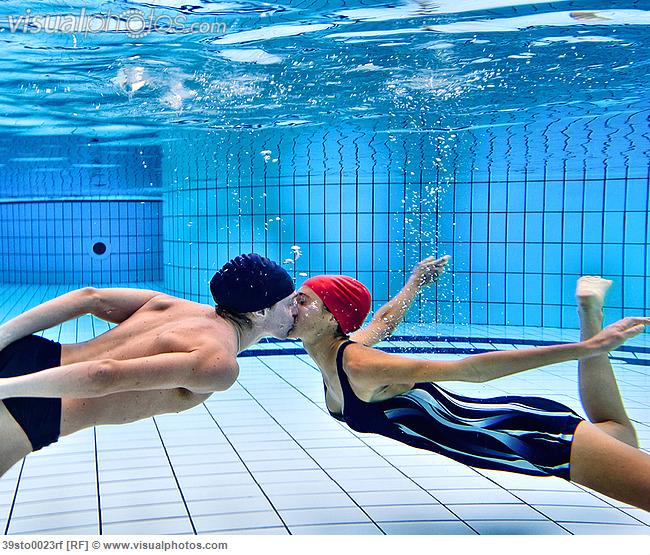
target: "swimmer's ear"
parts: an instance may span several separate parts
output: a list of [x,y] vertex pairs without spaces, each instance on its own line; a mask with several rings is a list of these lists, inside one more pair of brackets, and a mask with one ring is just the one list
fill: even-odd
[[336,319],[332,313],[329,313],[329,321],[334,327],[338,327],[339,325],[338,321]]
[[260,310],[252,312],[250,314],[257,318],[262,318],[266,316],[270,310],[270,308],[265,308]]

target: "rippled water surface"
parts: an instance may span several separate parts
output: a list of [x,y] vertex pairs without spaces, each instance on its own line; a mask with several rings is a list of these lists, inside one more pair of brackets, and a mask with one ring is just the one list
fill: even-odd
[[638,110],[649,103],[648,68],[650,61],[650,5],[644,1],[603,1],[457,0],[385,2],[361,1],[232,2],[161,0],[148,2],[54,1],[34,3],[11,1],[0,4],[1,81],[0,86],[0,124],[2,135],[80,135],[142,139],[179,126],[215,129],[354,124],[378,130],[460,129],[494,119],[494,113],[543,111],[549,107],[567,106],[574,116],[592,116],[608,111]]

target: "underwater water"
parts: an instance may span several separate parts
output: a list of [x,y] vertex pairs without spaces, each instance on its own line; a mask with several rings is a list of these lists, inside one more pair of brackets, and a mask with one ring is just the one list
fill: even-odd
[[209,2],[189,4],[167,0],[160,2],[4,2],[0,9],[2,55],[0,96],[0,209],[3,280],[9,283],[107,283],[160,282],[168,291],[207,301],[205,282],[224,261],[244,250],[259,250],[287,264],[297,280],[318,272],[353,273],[372,287],[376,307],[396,292],[415,263],[433,252],[453,254],[455,271],[433,299],[420,299],[416,320],[576,327],[572,288],[579,274],[607,274],[622,284],[611,305],[612,317],[648,306],[648,87],[647,82],[649,12],[640,1],[599,2],[506,0],[372,3],[301,3]]
[[650,14],[642,1],[572,1],[540,2],[520,0],[365,2],[193,2],[169,0],[149,2],[3,2],[0,14],[2,33],[2,133],[10,136],[77,135],[101,138],[137,139],[175,128],[228,129],[355,124],[377,131],[416,131],[470,127],[493,122],[496,114],[519,113],[519,118],[566,115],[593,117],[615,110],[623,111],[647,101],[647,36]]
[[[447,273],[419,295],[396,334],[379,348],[416,357],[448,359],[482,351],[513,349],[579,339],[574,283],[584,273],[613,279],[604,312],[607,323],[628,314],[646,315],[650,300],[650,84],[650,5],[644,0],[461,0],[229,2],[189,0],[8,2],[0,6],[0,322],[81,285],[144,287],[211,304],[208,280],[225,261],[243,252],[257,251],[282,263],[298,284],[321,272],[354,276],[369,286],[375,311],[401,289],[417,262],[430,255],[453,255]],[[473,468],[375,436],[358,434],[327,416],[320,374],[295,341],[268,341],[243,353],[237,384],[190,411],[147,419],[129,425],[88,428],[24,459],[0,480],[0,523],[6,534],[587,534],[648,534],[647,513],[558,478],[543,479]],[[542,395],[581,411],[575,363],[565,363],[484,384],[454,384],[454,392],[480,397],[516,394]],[[644,334],[611,357],[621,392],[643,449],[650,447],[650,346]],[[89,340],[111,327],[88,315],[45,331],[45,336],[65,343]]]
[[608,274],[622,284],[611,306],[612,316],[648,305],[648,92],[647,79],[649,13],[640,1],[592,2],[473,1],[329,3],[167,2],[4,2],[1,9],[0,181],[3,278],[8,283],[114,283],[160,281],[168,291],[207,301],[205,285],[210,273],[231,256],[245,250],[259,250],[287,264],[297,280],[317,272],[353,273],[370,284],[378,306],[395,293],[414,264],[432,252],[453,254],[454,274],[435,298],[420,301],[416,320],[576,327],[572,287],[582,273]]

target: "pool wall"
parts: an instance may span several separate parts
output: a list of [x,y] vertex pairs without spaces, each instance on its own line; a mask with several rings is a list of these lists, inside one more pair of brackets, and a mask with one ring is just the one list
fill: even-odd
[[162,245],[160,176],[160,150],[156,147],[110,146],[87,137],[15,137],[10,141],[0,141],[0,282],[23,284],[53,284],[102,285],[162,280]]
[[[398,292],[414,265],[429,254],[453,254],[452,271],[418,300],[407,321],[560,327],[577,327],[573,293],[576,278],[583,274],[603,275],[617,281],[608,298],[607,320],[626,314],[643,314],[650,303],[649,142],[645,110],[633,103],[623,109],[588,118],[571,114],[567,108],[550,118],[533,114],[498,114],[452,128],[382,133],[360,125],[333,129],[324,126],[198,131],[181,129],[161,138],[159,147],[117,146],[80,138],[33,137],[1,145],[0,248],[4,283],[110,284],[158,280],[163,291],[209,303],[208,280],[225,261],[241,252],[259,251],[283,263],[299,284],[312,274],[343,273],[357,277],[372,289],[375,310]],[[92,249],[101,242],[107,249],[99,254]],[[300,246],[300,257],[291,247]]]
[[38,198],[0,202],[0,270],[3,283],[38,284],[76,284],[80,285],[109,284],[161,280],[161,250],[162,240],[159,198],[135,197],[97,199],[61,197],[57,200]]
[[[444,131],[378,133],[360,129],[272,130],[244,130],[192,137],[171,143],[162,156],[165,284],[173,294],[185,294],[208,303],[207,283],[215,270],[231,256],[254,249],[283,262],[299,284],[309,275],[340,272],[360,278],[373,292],[375,309],[397,293],[416,262],[429,254],[453,254],[452,273],[421,297],[407,319],[411,321],[564,327],[578,327],[574,296],[575,280],[582,274],[603,275],[617,281],[608,298],[607,320],[618,318],[623,314],[643,314],[650,303],[649,181],[647,111],[631,109],[588,119],[559,113],[554,120],[532,117],[523,122],[500,114],[484,125]],[[300,245],[303,255],[295,261],[290,247]]]

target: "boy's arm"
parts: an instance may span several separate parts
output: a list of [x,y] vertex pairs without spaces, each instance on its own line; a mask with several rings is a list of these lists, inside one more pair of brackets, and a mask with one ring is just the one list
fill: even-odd
[[585,359],[609,352],[643,331],[645,326],[650,325],[650,318],[633,317],[624,319],[612,324],[590,339],[576,343],[528,349],[485,353],[471,356],[455,361],[435,361],[414,359],[386,353],[361,346],[351,347],[346,350],[344,360],[345,366],[352,380],[373,387],[388,385],[424,382],[455,381],[483,382],[527,370],[577,359]]
[[15,397],[74,397],[79,398],[98,397],[121,392],[183,388],[199,393],[208,393],[229,388],[236,378],[239,370],[235,359],[215,350],[214,346],[207,349],[197,349],[192,351],[167,353],[125,360],[92,360],[55,367],[27,375],[0,379],[0,399]]
[[436,260],[431,256],[418,263],[414,269],[406,284],[397,295],[377,311],[368,325],[351,335],[349,339],[367,346],[373,346],[392,334],[403,319],[415,299],[422,289],[434,282],[444,271],[447,264],[451,257],[446,255]]
[[152,298],[160,293],[155,291],[123,288],[111,288],[103,289],[87,287],[72,291],[41,304],[8,321],[0,326],[0,350],[18,339],[89,313],[114,323],[119,323],[127,318]]

